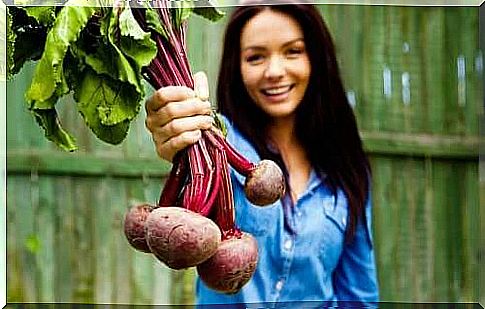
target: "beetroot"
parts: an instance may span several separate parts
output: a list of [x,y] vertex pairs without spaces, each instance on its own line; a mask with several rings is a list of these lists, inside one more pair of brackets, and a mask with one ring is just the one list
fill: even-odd
[[138,250],[143,252],[150,253],[151,252],[146,241],[145,236],[145,223],[148,216],[155,206],[148,204],[141,204],[132,207],[125,215],[124,226],[124,232],[127,239],[131,246]]
[[151,252],[161,261],[169,267],[173,269],[181,269],[195,266],[203,262],[212,256],[216,251],[221,241],[221,233],[218,227],[212,220],[186,209],[178,207],[162,207],[156,209],[151,212],[146,221],[146,239]]
[[278,200],[283,196],[285,189],[285,182],[283,174],[281,170],[276,163],[270,160],[263,160],[254,168],[253,168],[246,178],[244,192],[249,201],[256,205],[261,206],[272,204]]
[[250,234],[242,233],[241,237],[232,237],[227,239],[222,242],[214,255],[203,263],[197,266],[197,272],[203,282],[210,288],[223,293],[232,294],[237,293],[249,280],[252,276],[256,268],[258,259],[258,249],[256,240]]

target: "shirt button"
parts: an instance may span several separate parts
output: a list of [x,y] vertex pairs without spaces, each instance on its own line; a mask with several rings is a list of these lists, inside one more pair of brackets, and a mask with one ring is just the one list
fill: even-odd
[[342,224],[345,225],[346,223],[346,218],[342,218]]
[[286,240],[284,244],[284,248],[287,250],[290,250],[292,247],[292,241],[293,240],[289,239],[287,240]]
[[277,291],[280,291],[283,287],[283,280],[279,280],[276,284],[275,287]]
[[302,216],[302,212],[300,211],[298,211],[297,214],[298,217],[301,217]]

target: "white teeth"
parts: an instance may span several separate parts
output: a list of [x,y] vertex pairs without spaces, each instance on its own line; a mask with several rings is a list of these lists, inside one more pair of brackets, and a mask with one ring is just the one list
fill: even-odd
[[290,86],[285,86],[283,87],[279,87],[275,88],[265,89],[264,92],[270,95],[276,95],[284,93],[290,90]]

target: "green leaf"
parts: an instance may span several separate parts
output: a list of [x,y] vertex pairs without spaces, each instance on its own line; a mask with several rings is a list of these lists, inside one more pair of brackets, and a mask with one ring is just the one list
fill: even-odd
[[7,78],[11,79],[14,75],[18,73],[26,62],[32,60],[38,60],[41,56],[44,50],[44,46],[48,30],[47,27],[40,25],[34,17],[29,17],[24,8],[9,6],[7,9]]
[[192,13],[194,6],[193,2],[191,1],[185,0],[181,0],[179,1],[175,1],[170,3],[174,6],[171,9],[172,17],[172,21],[174,29],[179,29],[182,25],[182,23],[188,19]]
[[45,48],[41,58],[36,67],[32,82],[26,94],[26,99],[29,104],[31,109],[52,109],[57,101],[58,96],[66,93],[66,83],[63,79],[63,60],[70,45],[76,41],[81,31],[86,25],[91,16],[95,13],[96,8],[90,7],[78,7],[67,5],[59,12],[52,28],[47,35]]
[[73,151],[77,149],[75,139],[62,128],[59,121],[56,110],[52,109],[38,110],[33,111],[35,119],[38,123],[44,130],[45,135],[47,139],[53,142],[62,149],[66,151]]
[[119,25],[121,37],[120,42],[120,47],[123,52],[133,60],[140,69],[145,66],[149,65],[152,60],[154,59],[157,54],[157,47],[155,42],[150,37],[150,33],[143,31],[134,17],[130,8],[126,7],[120,15],[119,20]]
[[149,29],[156,32],[165,38],[168,38],[168,35],[164,27],[163,27],[157,12],[156,12],[154,8],[150,7],[147,7],[145,11],[146,22]]
[[[85,121],[98,138],[110,144],[120,144],[126,136],[129,128],[130,120],[134,117],[132,114],[134,106],[139,108],[139,98],[131,85],[124,83],[113,82],[110,78],[101,76],[88,67],[84,70],[82,78],[80,75],[81,81],[74,91],[74,96],[79,110]],[[107,125],[105,119],[109,117],[118,119],[117,123],[113,125]]]
[[17,37],[15,33],[12,29],[13,19],[12,15],[9,12],[7,7],[7,14],[6,27],[7,25],[6,34],[6,59],[7,69],[6,67],[7,75],[7,79],[9,80],[21,69],[15,67],[15,41]]
[[213,110],[212,115],[214,119],[216,128],[218,128],[222,133],[225,138],[227,135],[227,129],[225,124],[220,114],[214,111]]
[[32,6],[30,7],[25,7],[24,9],[26,12],[28,16],[35,18],[38,23],[47,27],[51,27],[56,17],[55,11],[55,7],[43,6],[37,7],[39,6]]
[[211,0],[198,0],[197,3],[197,7],[194,8],[193,12],[198,15],[204,18],[213,22],[215,22],[221,19],[225,15],[223,11],[221,11],[214,6],[210,1]]
[[[82,80],[82,86],[77,87],[77,97],[86,97],[85,92],[90,94],[101,87],[103,95],[96,96],[95,102],[98,115],[90,123],[94,124],[98,122],[104,126],[94,125],[90,126],[98,137],[103,136],[101,131],[105,125],[110,131],[113,125],[134,119],[138,115],[141,102],[144,96],[145,90],[142,84],[141,68],[149,63],[155,56],[157,51],[155,43],[150,39],[149,34],[137,28],[138,24],[129,26],[133,22],[137,23],[129,10],[127,15],[118,14],[117,9],[110,9],[101,20],[101,39],[95,53],[87,53],[81,41],[71,46],[71,50],[82,66],[87,66],[91,71],[89,79],[82,79],[78,77],[86,74],[81,67],[77,80]],[[135,41],[134,37],[140,39]],[[84,115],[91,115],[89,112]]]

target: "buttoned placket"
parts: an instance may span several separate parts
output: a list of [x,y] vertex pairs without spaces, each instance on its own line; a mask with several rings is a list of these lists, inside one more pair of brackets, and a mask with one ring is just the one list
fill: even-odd
[[[274,287],[275,291],[274,301],[277,302],[279,301],[282,291],[288,279],[294,255],[296,239],[296,234],[297,236],[300,224],[298,218],[294,221],[294,217],[291,221],[293,222],[293,227],[296,233],[291,233],[285,229],[284,233],[284,237],[281,254],[284,258],[283,269],[281,275],[275,283]],[[300,201],[297,201],[295,205],[295,212],[289,212],[294,216],[298,217],[297,213],[299,206]]]
[[290,235],[286,230],[285,233],[285,239],[283,243],[282,251],[281,253],[284,258],[283,269],[281,275],[275,283],[274,287],[275,291],[274,302],[278,302],[285,284],[288,279],[292,262],[293,262],[294,250],[294,235]]
[[290,221],[293,223],[293,227],[295,230],[294,234],[289,233],[286,229],[284,232],[284,239],[281,253],[284,258],[283,270],[281,275],[275,283],[274,286],[275,291],[274,296],[274,301],[278,302],[281,296],[281,292],[284,288],[289,276],[291,266],[295,252],[296,240],[299,231],[301,230],[303,213],[302,206],[306,199],[307,199],[314,195],[316,188],[320,182],[316,179],[313,179],[310,183],[307,191],[299,197],[294,206],[294,211],[290,212],[293,217]]

